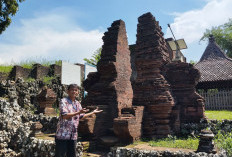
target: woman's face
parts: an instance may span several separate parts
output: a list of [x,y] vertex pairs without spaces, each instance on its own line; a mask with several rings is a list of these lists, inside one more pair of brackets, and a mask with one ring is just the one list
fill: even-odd
[[77,97],[79,93],[79,89],[77,88],[70,88],[68,91],[68,96],[72,99],[76,98]]

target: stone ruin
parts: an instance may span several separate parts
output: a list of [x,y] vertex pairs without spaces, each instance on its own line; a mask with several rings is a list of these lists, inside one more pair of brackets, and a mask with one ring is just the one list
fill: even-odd
[[[105,34],[103,38],[104,44],[102,48],[101,60],[99,62],[97,68],[98,72],[90,74],[89,77],[85,83],[85,87],[88,92],[88,95],[84,102],[84,106],[91,108],[92,105],[98,106],[99,108],[104,110],[104,112],[92,118],[88,118],[84,121],[89,125],[83,124],[85,125],[80,124],[80,129],[83,134],[89,133],[93,136],[99,137],[105,135],[111,135],[113,132],[124,139],[123,137],[127,138],[131,138],[132,142],[136,138],[140,138],[141,133],[136,130],[141,127],[143,107],[132,107],[133,92],[130,80],[132,70],[130,64],[130,53],[128,44],[127,39],[125,24],[122,20],[119,20],[114,22]],[[121,131],[121,129],[125,129],[125,131]],[[103,142],[106,138],[102,138]],[[132,133],[133,135],[129,135]],[[128,127],[130,130],[129,132]]]
[[[84,84],[85,89],[88,93],[87,97],[83,100],[82,105],[88,108],[93,109],[97,107],[105,111],[101,114],[80,121],[79,130],[80,134],[107,146],[111,146],[117,143],[130,143],[142,137],[155,138],[166,137],[171,134],[178,134],[180,130],[180,123],[200,122],[200,119],[205,118],[204,113],[204,106],[203,99],[200,95],[196,93],[195,87],[200,77],[200,72],[190,64],[170,60],[169,51],[158,22],[151,13],[146,13],[138,18],[137,35],[137,40],[132,52],[130,52],[127,39],[125,24],[122,20],[114,21],[105,34],[103,38],[104,43],[102,50],[101,59],[97,66],[98,72],[90,73]],[[136,75],[135,80],[131,81],[133,77],[131,67],[135,65]],[[134,57],[133,60],[129,59],[132,53]]]
[[56,99],[56,95],[53,90],[48,88],[44,88],[36,97],[39,104],[39,112],[44,114],[45,115],[56,115],[56,112],[54,108],[53,107],[54,102],[55,104]]

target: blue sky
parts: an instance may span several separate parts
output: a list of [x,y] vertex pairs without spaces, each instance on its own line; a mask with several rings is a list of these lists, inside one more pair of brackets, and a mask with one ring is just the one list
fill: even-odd
[[66,61],[83,63],[83,58],[90,58],[94,51],[101,47],[103,34],[114,20],[120,19],[125,20],[129,44],[134,44],[136,40],[136,36],[137,18],[147,12],[151,12],[160,23],[166,38],[171,36],[170,32],[167,28],[167,24],[170,23],[177,38],[184,38],[189,48],[183,52],[188,61],[193,60],[198,61],[202,54],[206,46],[207,42],[202,42],[199,46],[199,40],[206,28],[210,28],[227,22],[229,18],[232,18],[232,0],[142,0],[82,0],[27,0],[20,4],[19,10],[16,15],[12,19],[12,23],[0,37],[0,64],[13,63],[17,63],[23,60],[32,59],[38,59],[57,60],[61,59]]

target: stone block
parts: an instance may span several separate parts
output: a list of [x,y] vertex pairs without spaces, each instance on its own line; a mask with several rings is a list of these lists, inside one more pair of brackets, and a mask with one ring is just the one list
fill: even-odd
[[134,142],[136,140],[140,139],[140,138],[142,135],[142,122],[144,106],[137,106],[135,107],[127,108],[123,108],[122,111],[122,113],[120,117],[114,119],[114,124],[113,126],[114,132],[117,136],[119,139],[121,143],[125,143],[126,144]]
[[30,129],[31,131],[32,129],[31,136],[35,136],[40,135],[42,134],[41,129],[42,131],[43,125],[39,122],[33,122]]
[[10,73],[9,78],[13,80],[18,80],[16,79],[20,77],[25,79],[30,77],[31,71],[31,69],[20,67],[22,66],[16,66],[18,65],[14,66],[11,72]]
[[33,70],[32,68],[31,74],[32,78],[37,79],[41,79],[46,76],[50,76],[49,75],[50,68],[45,66],[43,66],[40,64],[34,64],[33,66]]
[[0,72],[0,81],[7,80],[9,76],[9,73],[6,73]]
[[50,76],[61,76],[61,66],[55,64],[51,64],[53,65],[50,65]]
[[53,104],[56,100],[56,95],[52,89],[44,88],[36,97],[40,107],[39,110],[40,113],[44,113],[46,115],[52,115],[56,114],[56,112],[52,106]]

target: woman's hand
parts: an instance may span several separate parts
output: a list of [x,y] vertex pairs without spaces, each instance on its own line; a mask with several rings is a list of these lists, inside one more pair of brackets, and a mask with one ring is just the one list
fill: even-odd
[[85,118],[90,116],[94,114],[100,113],[104,110],[99,110],[98,107],[96,109],[89,113],[86,113],[83,117],[84,120]]
[[89,109],[84,108],[80,110],[79,113],[82,114],[80,113],[85,113],[89,111]]
[[99,110],[98,107],[92,112],[95,114],[102,112],[104,110]]

